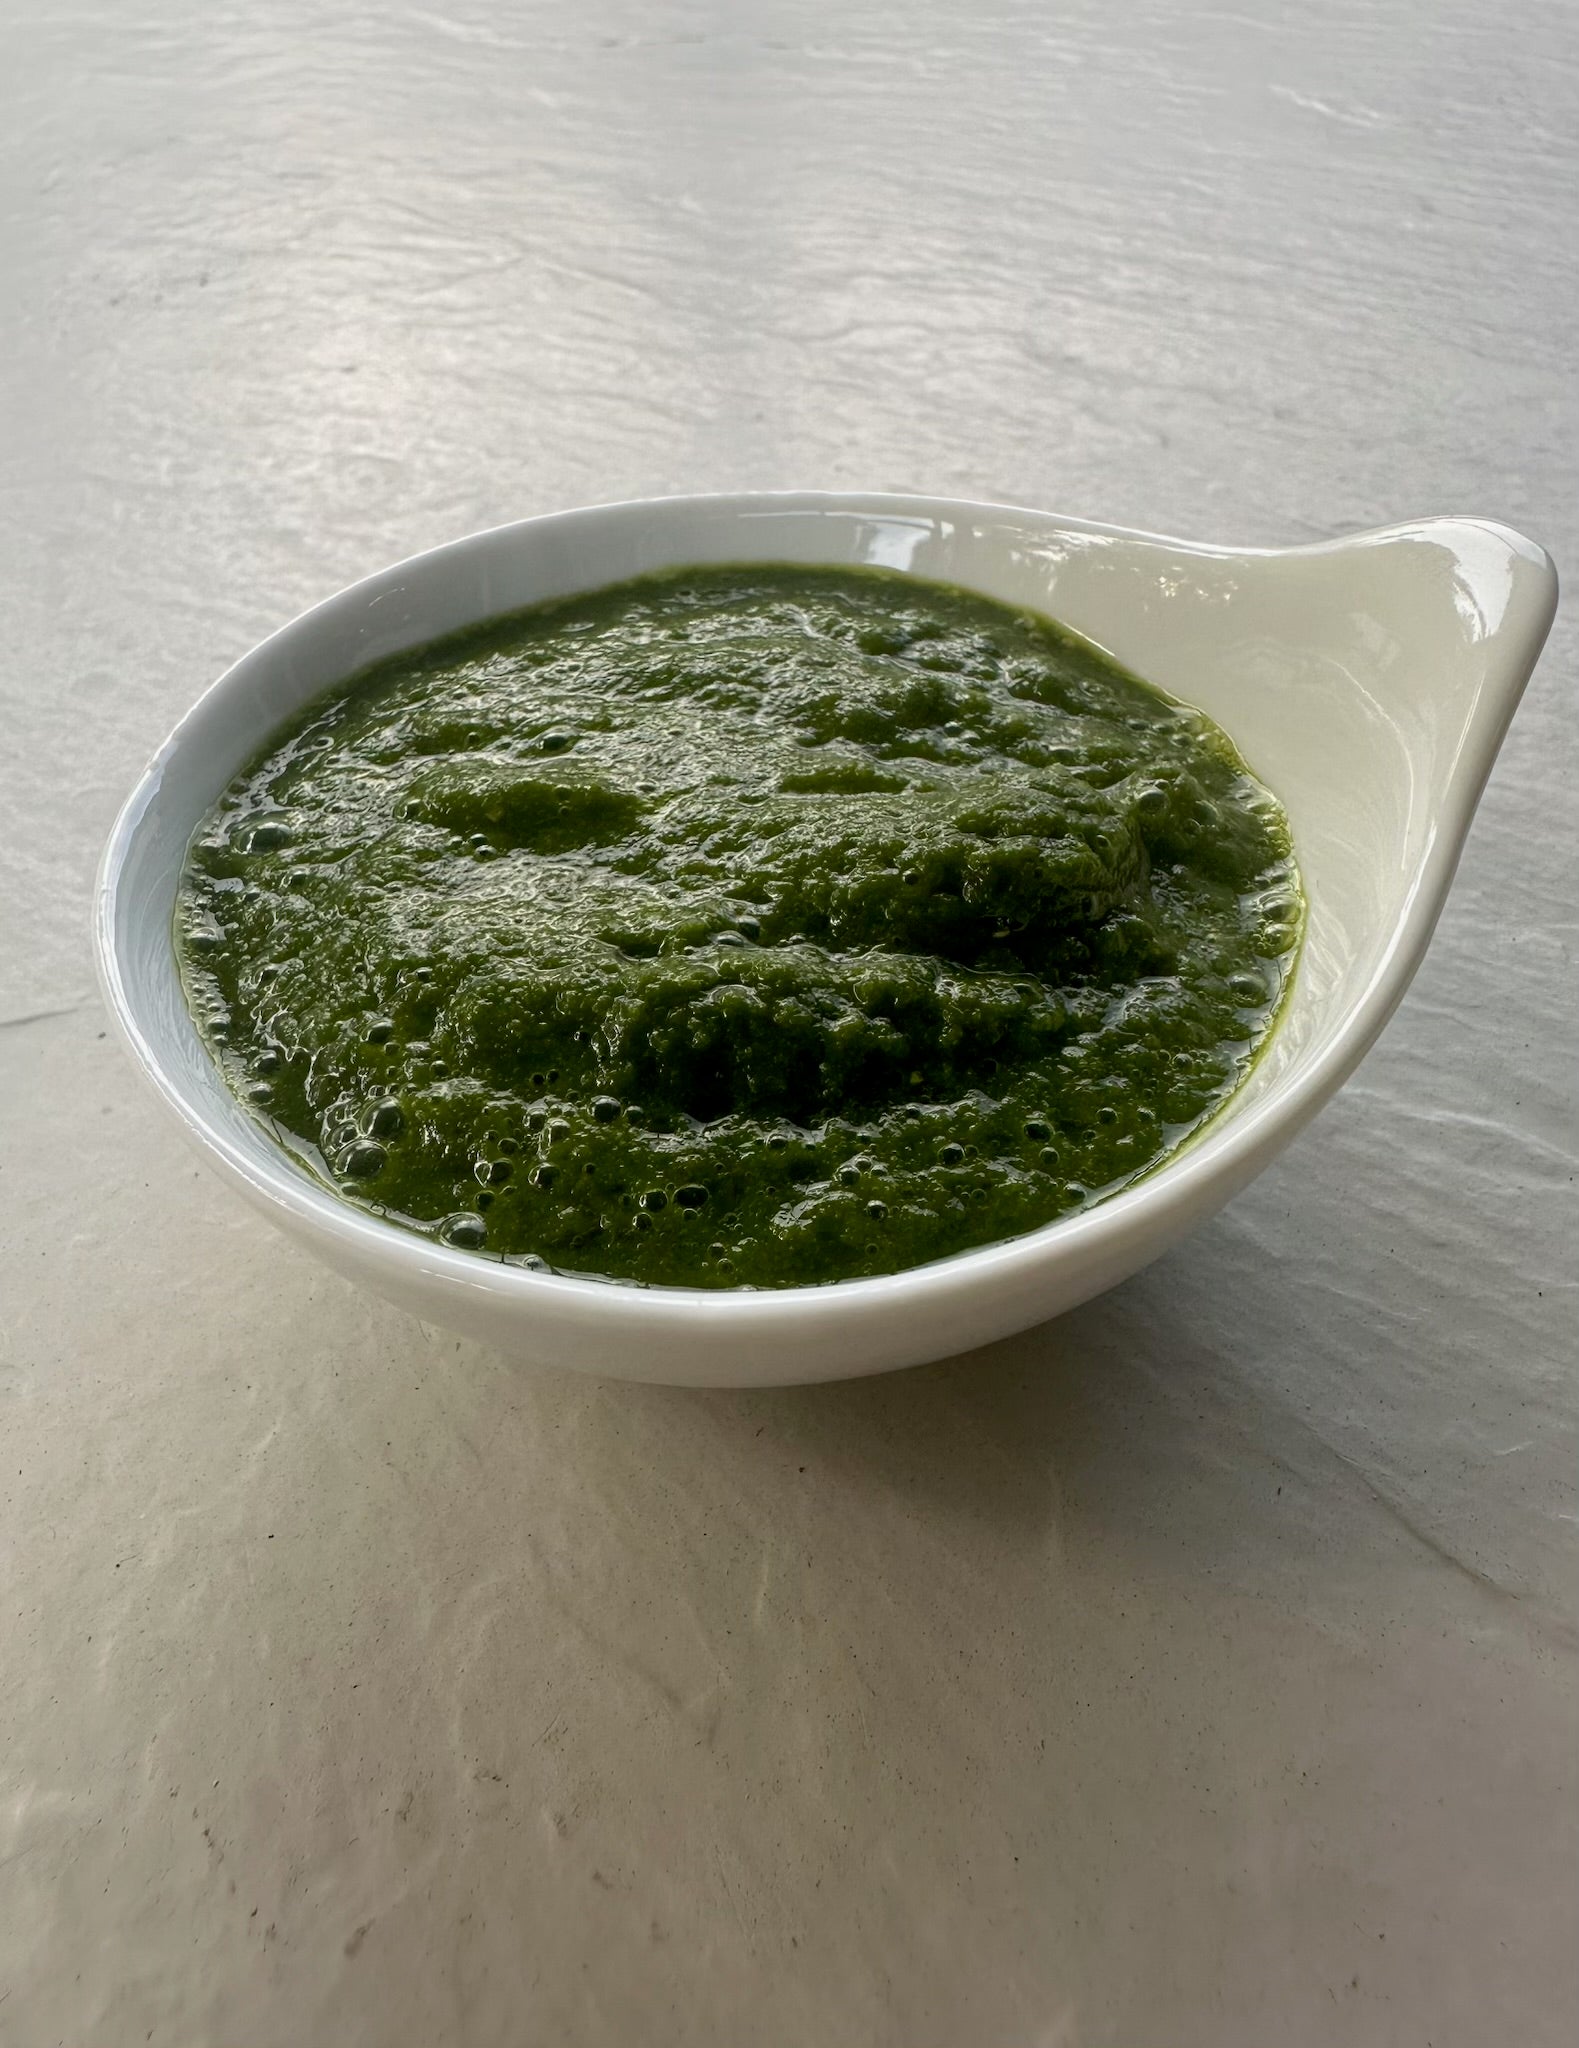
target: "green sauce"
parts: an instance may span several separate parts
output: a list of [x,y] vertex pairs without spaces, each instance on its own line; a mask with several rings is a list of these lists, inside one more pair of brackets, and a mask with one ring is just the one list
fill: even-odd
[[309,708],[229,788],[193,839],[176,929],[192,1009],[235,1091],[344,1194],[445,1241],[556,1269],[661,1285],[778,1287],[886,1273],[1016,1235],[1083,1208],[1153,1168],[1222,1104],[1272,1025],[1303,919],[1285,818],[1205,715],[1167,700],[1053,623],[960,591],[878,571],[707,568],[643,580],[509,617],[379,665]]

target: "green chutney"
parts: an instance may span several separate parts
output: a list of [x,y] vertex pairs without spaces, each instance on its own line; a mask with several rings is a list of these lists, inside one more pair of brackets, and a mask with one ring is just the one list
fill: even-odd
[[1207,716],[1163,697],[1059,625],[963,591],[889,573],[753,565],[667,573],[503,618],[377,665],[307,708],[230,786],[194,836],[177,908],[177,941],[193,1011],[230,1084],[295,1154],[358,1204],[482,1255],[622,1281],[710,1288],[815,1284],[892,1272],[1020,1234],[1084,1209],[1155,1167],[1224,1102],[1274,1022],[1303,921],[1287,821]]

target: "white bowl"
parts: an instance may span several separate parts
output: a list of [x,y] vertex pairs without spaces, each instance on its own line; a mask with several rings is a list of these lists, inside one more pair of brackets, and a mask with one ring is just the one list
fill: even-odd
[[[535,1361],[629,1379],[704,1385],[784,1384],[867,1374],[937,1358],[1024,1329],[1108,1288],[1159,1254],[1259,1173],[1351,1073],[1396,1006],[1427,948],[1482,787],[1555,612],[1556,572],[1543,550],[1504,527],[1467,517],[1418,521],[1313,546],[1274,551],[1201,546],[1020,509],[902,496],[784,494],[680,498],[583,509],[496,528],[418,556],[343,590],[276,632],[216,681],[161,748],[119,815],[104,854],[96,897],[96,953],[109,1006],[140,1068],[198,1148],[271,1219],[344,1274],[416,1314]],[[877,565],[959,584],[1063,620],[1157,685],[1212,714],[1288,810],[1309,903],[1305,944],[1282,1020],[1244,1087],[1191,1145],[1148,1179],[1087,1212],[1020,1237],[892,1276],[776,1292],[640,1289],[540,1274],[428,1241],[343,1200],[292,1162],[228,1092],[186,1009],[171,941],[174,895],[190,834],[229,779],[302,702],[369,662],[519,606],[677,565],[751,560]]]

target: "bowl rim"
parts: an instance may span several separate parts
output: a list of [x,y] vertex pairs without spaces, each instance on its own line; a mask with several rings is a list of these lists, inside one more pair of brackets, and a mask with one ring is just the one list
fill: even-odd
[[[426,1277],[488,1292],[527,1311],[548,1303],[635,1325],[732,1324],[742,1337],[812,1318],[879,1312],[902,1303],[913,1312],[966,1286],[1026,1276],[1050,1259],[1103,1267],[1123,1258],[1135,1242],[1182,1230],[1220,1184],[1231,1193],[1302,1128],[1353,1071],[1401,999],[1429,943],[1484,784],[1556,610],[1557,570],[1546,550],[1502,522],[1469,514],[1409,519],[1289,547],[1206,543],[1010,503],[887,492],[773,490],[682,494],[601,502],[499,523],[403,557],[312,603],[247,650],[207,686],[155,751],[117,813],[99,862],[93,893],[93,947],[99,983],[113,1022],[140,1072],[201,1150],[265,1203],[346,1247],[363,1264],[420,1264]],[[1541,581],[1523,617],[1496,629],[1510,642],[1491,715],[1477,711],[1449,774],[1431,842],[1371,976],[1337,1031],[1267,1097],[1235,1114],[1225,1114],[1233,1096],[1175,1152],[1134,1183],[1088,1208],[1013,1237],[883,1275],[780,1288],[711,1289],[638,1283],[534,1269],[450,1246],[352,1203],[301,1169],[260,1124],[257,1155],[212,1122],[171,1073],[141,1022],[119,955],[117,912],[127,860],[169,764],[247,668],[332,608],[448,555],[460,556],[509,534],[528,545],[536,533],[611,517],[665,519],[693,511],[736,516],[763,510],[1030,521],[1056,533],[1150,543],[1208,559],[1308,558],[1452,527],[1490,535],[1541,573]],[[178,976],[173,943],[168,968]]]

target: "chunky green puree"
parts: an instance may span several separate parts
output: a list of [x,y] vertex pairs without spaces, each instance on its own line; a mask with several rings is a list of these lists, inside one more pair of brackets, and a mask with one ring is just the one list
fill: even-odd
[[667,574],[516,615],[382,664],[309,709],[225,793],[194,839],[176,920],[190,998],[232,1086],[349,1196],[455,1244],[565,1271],[701,1287],[792,1285],[885,1273],[1011,1236],[1084,1207],[1151,1168],[1225,1099],[1271,1026],[1302,918],[1283,814],[1205,715],[1167,700],[1049,621],[960,591],[880,572],[751,566]]

